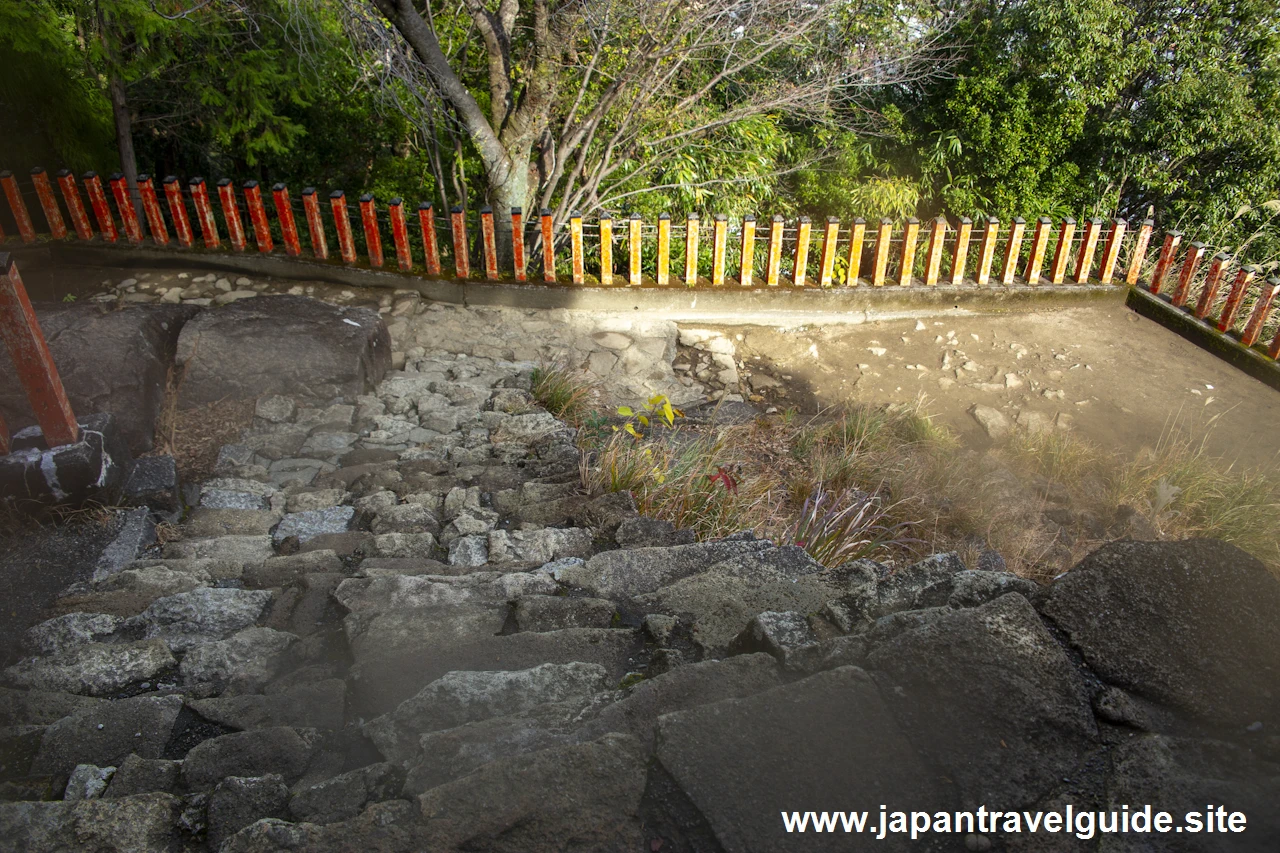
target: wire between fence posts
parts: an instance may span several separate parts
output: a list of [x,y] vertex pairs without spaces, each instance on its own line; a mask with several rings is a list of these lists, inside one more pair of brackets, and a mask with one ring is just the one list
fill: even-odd
[[996,244],[999,232],[999,221],[994,217],[988,217],[979,249],[979,256],[977,268],[975,275],[975,281],[978,286],[987,286],[989,282],[991,269],[993,264]]
[[454,206],[450,212],[450,218],[451,234],[453,246],[456,278],[467,279],[470,274],[469,244],[464,211],[461,206]]
[[330,193],[331,208],[338,240],[341,258],[345,263],[352,264],[356,262],[357,258],[354,242],[354,238],[344,193],[342,190],[335,190]]
[[1204,319],[1210,311],[1216,299],[1223,278],[1232,261],[1231,257],[1224,252],[1219,252],[1213,258],[1203,286],[1200,293],[1194,312],[1197,319]]
[[1052,220],[1046,216],[1042,216],[1037,219],[1033,234],[1031,247],[1026,268],[1024,272],[1024,279],[1027,285],[1034,286],[1039,283],[1044,259],[1052,226]]
[[628,226],[628,286],[641,286],[642,282],[642,220],[639,213],[633,213],[629,215]]
[[603,217],[598,220],[600,272],[599,277],[600,285],[613,285],[613,248],[612,219],[608,217]]
[[929,243],[926,254],[924,285],[929,286],[936,286],[939,280],[941,259],[944,245],[947,226],[946,220],[942,217],[936,217],[931,224]]
[[725,282],[725,261],[727,234],[727,217],[723,214],[714,214],[713,219],[713,232],[712,269],[711,282],[713,286],[723,286]]
[[1249,319],[1241,335],[1241,343],[1247,347],[1252,347],[1258,340],[1269,315],[1277,293],[1280,289],[1280,278],[1270,278],[1261,287]]
[[569,221],[571,252],[571,280],[574,285],[583,285],[585,280],[583,234],[581,213],[571,212]]
[[888,261],[891,244],[891,236],[892,222],[887,218],[882,218],[878,228],[875,256],[875,263],[871,282],[874,287],[882,287],[885,282]]
[[439,276],[441,272],[440,256],[433,205],[429,202],[420,202],[418,209],[419,223],[424,246],[424,264],[427,275]]
[[811,229],[811,221],[809,217],[801,216],[797,224],[797,232],[794,261],[793,278],[793,285],[797,287],[804,287],[807,279],[807,266]]
[[779,284],[784,226],[783,216],[773,215],[771,222],[771,226],[768,244],[766,274],[766,286],[775,287]]
[[[76,183],[75,177],[68,169],[63,169],[57,175],[59,186],[65,202],[74,229],[79,239],[85,241],[93,240],[93,232],[85,206]],[[3,235],[0,231],[0,240],[3,240]]]
[[1158,294],[1162,288],[1167,274],[1172,268],[1182,236],[1181,232],[1171,231],[1166,233],[1160,253],[1148,288],[1150,293]]
[[223,178],[217,182],[219,200],[228,232],[228,239],[234,251],[243,252],[246,247],[246,237],[233,185],[229,179]]
[[301,255],[301,246],[299,236],[288,190],[284,183],[276,183],[272,189],[273,201],[281,231],[281,239],[284,244],[286,253],[289,257],[297,257]]
[[33,243],[36,239],[36,233],[28,210],[16,180],[10,170],[0,171],[0,185],[2,185],[20,236],[24,243]]
[[1217,326],[1217,330],[1224,333],[1233,328],[1241,305],[1246,292],[1258,271],[1258,267],[1251,265],[1245,265],[1237,273],[1220,314]]
[[1050,283],[1054,285],[1062,285],[1065,280],[1066,272],[1070,257],[1070,252],[1076,225],[1075,219],[1067,216],[1061,222],[1057,244],[1051,264],[1050,275]]
[[1099,282],[1104,285],[1111,284],[1123,239],[1127,229],[1127,221],[1121,218],[1113,219],[1111,228],[1105,246],[1099,276]]
[[140,174],[138,178],[138,186],[144,212],[153,241],[158,245],[168,245],[169,239],[166,225],[152,179],[149,174]]
[[670,278],[670,215],[664,212],[659,214],[657,226],[656,275],[656,283],[660,286],[669,286]]
[[305,187],[302,192],[304,210],[313,256],[321,260],[327,260],[329,255],[326,236],[317,192],[314,187]]
[[553,214],[550,209],[544,208],[541,212],[540,217],[543,263],[543,279],[545,283],[555,283],[557,279],[555,266],[554,249]]
[[66,239],[68,232],[46,171],[43,167],[34,167],[31,171],[31,176],[38,198],[52,237],[57,240]]
[[918,218],[912,217],[907,220],[903,234],[899,273],[899,286],[910,286],[913,282],[914,265],[920,225]]
[[217,249],[220,245],[220,240],[207,189],[207,185],[202,177],[192,177],[189,182],[191,194],[202,236],[206,249]]
[[1178,308],[1184,305],[1190,293],[1190,288],[1207,248],[1204,244],[1197,241],[1190,244],[1185,257],[1177,285],[1171,299],[1171,304]]
[[525,282],[527,278],[527,264],[525,254],[525,235],[522,209],[514,206],[510,211],[512,231],[511,229],[513,271],[516,282]]
[[1101,228],[1101,219],[1091,218],[1085,222],[1085,228],[1077,258],[1077,262],[1073,278],[1077,284],[1087,284],[1091,273],[1097,243]]
[[1153,219],[1145,219],[1142,224],[1138,233],[1126,275],[1125,281],[1127,285],[1132,286],[1138,284],[1154,225]]
[[408,239],[408,234],[403,201],[400,197],[396,197],[391,200],[388,206],[388,211],[397,260],[397,266],[403,272],[412,271],[413,263],[412,255]]
[[[47,445],[51,448],[73,443],[78,440],[80,431],[57,370],[24,287],[14,259],[7,253],[0,252],[0,336],[9,352],[15,372],[31,404]],[[6,426],[4,444],[8,446]]]

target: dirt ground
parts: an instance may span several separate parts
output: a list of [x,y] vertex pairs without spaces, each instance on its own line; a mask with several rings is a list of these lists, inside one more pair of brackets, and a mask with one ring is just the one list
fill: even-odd
[[[1034,413],[1097,444],[1128,456],[1156,443],[1164,431],[1175,427],[1206,438],[1208,452],[1244,466],[1274,470],[1280,465],[1276,444],[1264,438],[1280,416],[1280,394],[1162,327],[1120,305],[1018,314],[931,318],[819,328],[719,327],[737,337],[738,357],[753,376],[748,382],[777,407],[796,406],[802,413],[853,401],[873,405],[923,402],[924,409],[957,432],[970,446],[983,447],[991,441],[971,412],[975,404],[997,408],[1013,423]],[[782,380],[782,388],[770,387],[770,378]]]

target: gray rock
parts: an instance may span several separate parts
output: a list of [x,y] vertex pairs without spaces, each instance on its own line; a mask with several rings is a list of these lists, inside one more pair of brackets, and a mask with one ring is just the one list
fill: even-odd
[[548,413],[540,412],[531,414],[513,415],[505,419],[492,436],[492,440],[495,444],[504,443],[513,443],[528,444],[555,433],[569,430],[567,426]]
[[271,537],[264,535],[253,535],[249,536],[221,536],[214,538],[184,540],[168,543],[165,549],[166,556],[177,558],[223,560],[250,564],[259,563],[274,555]]
[[317,432],[310,435],[299,448],[299,454],[303,456],[310,456],[324,459],[345,454],[359,438],[357,434],[349,432]]
[[104,795],[107,798],[120,798],[146,793],[174,791],[180,779],[181,763],[177,761],[143,758],[134,753],[125,758],[112,778],[111,782]]
[[580,587],[597,596],[606,598],[633,597],[652,592],[675,581],[702,571],[724,560],[770,547],[768,542],[731,542],[725,541],[666,548],[643,548],[604,552],[593,557],[584,565],[563,570],[559,579],[572,586]]
[[695,540],[694,531],[683,529],[677,530],[671,522],[639,516],[622,520],[614,534],[616,543],[623,548],[648,547],[665,547],[692,544]]
[[263,616],[273,597],[270,591],[207,587],[158,599],[139,616],[129,620],[131,625],[141,626],[147,639],[161,639],[175,652],[186,651],[206,642],[223,639],[238,631],[253,625]]
[[430,533],[435,534],[440,532],[440,523],[430,508],[419,504],[406,504],[387,506],[378,510],[371,528],[375,534],[402,533]]
[[341,489],[334,488],[332,489],[320,489],[295,493],[289,496],[287,506],[288,512],[295,513],[322,510],[342,503],[345,492]]
[[[718,844],[725,850],[849,850],[849,838],[843,834],[788,836],[779,817],[779,809],[846,811],[848,802],[912,803],[911,809],[930,812],[947,809],[952,803],[932,772],[921,762],[865,672],[854,667],[843,667],[745,698],[731,699],[662,716],[657,725],[657,759],[705,819]],[[888,850],[914,850],[908,837],[891,835],[876,846]]]
[[274,532],[274,538],[277,543],[290,536],[296,536],[302,543],[324,534],[344,533],[352,528],[355,516],[355,508],[351,506],[335,506],[324,509],[289,514],[284,517]]
[[281,818],[286,816],[289,798],[289,790],[280,774],[268,774],[260,777],[229,777],[221,781],[209,796],[207,808],[207,842],[212,850],[217,850],[225,840],[247,826],[263,818]]
[[372,804],[354,819],[323,826],[307,823],[294,824],[274,819],[263,819],[247,827],[225,842],[220,853],[283,853],[287,851],[305,851],[309,853],[346,853],[357,850],[373,853],[413,853],[430,849],[430,840],[423,837],[417,822],[417,810],[414,805],[401,801]]
[[[100,556],[94,571],[93,580],[99,581],[119,571],[135,559],[144,548],[156,541],[155,530],[156,525],[150,511],[145,505],[138,508],[124,512],[120,528],[114,539],[109,543]],[[140,460],[132,467],[135,472],[145,460]],[[132,481],[132,474],[128,482]]]
[[41,690],[75,693],[93,696],[109,696],[136,682],[151,680],[157,675],[176,666],[176,660],[162,641],[149,641],[113,645],[92,643],[77,646],[56,655],[25,660],[5,670],[5,680],[11,685]]
[[983,604],[1009,592],[1016,592],[1030,599],[1039,589],[1039,585],[1034,582],[1006,572],[999,572],[975,570],[959,572],[952,577],[952,591],[947,603],[953,607],[971,607]]
[[189,514],[183,526],[183,535],[195,539],[226,536],[265,536],[280,520],[280,514],[265,510],[216,509],[205,507],[199,507]]
[[464,777],[426,792],[418,800],[426,835],[442,850],[511,851],[545,851],[565,849],[568,839],[580,850],[639,850],[644,842],[639,812],[647,772],[638,745],[626,736],[610,735],[593,743],[555,748],[490,764]]
[[254,399],[265,393],[287,393],[324,399],[361,394],[384,376],[390,361],[391,347],[386,326],[375,312],[359,308],[338,308],[305,297],[285,296],[265,296],[235,302],[218,311],[203,311],[184,327],[177,343],[177,363],[185,368],[180,404],[192,406],[224,399]]
[[432,682],[411,698],[401,703],[395,710],[366,724],[365,733],[389,761],[406,762],[417,754],[419,736],[428,732],[456,727],[469,722],[526,711],[537,705],[585,698],[605,688],[608,674],[605,668],[597,664],[573,662],[565,664],[545,664],[521,671],[451,672]]
[[1097,731],[1085,691],[1070,661],[1023,596],[1011,593],[975,609],[948,611],[873,648],[867,659],[887,699],[919,749],[955,780],[966,804],[1001,801],[1013,808],[1035,803],[1063,778],[1073,778],[1079,766],[1097,745]]
[[557,527],[538,530],[516,531],[494,530],[488,534],[488,558],[491,563],[510,563],[541,564],[569,557],[588,558],[593,552],[594,538],[589,530],[578,528],[557,529]]
[[180,480],[174,458],[168,455],[157,455],[136,459],[125,484],[124,498],[130,505],[149,508],[154,511],[173,514],[180,512],[183,506]]
[[200,506],[213,509],[252,510],[266,510],[269,506],[267,498],[263,495],[237,490],[209,488],[202,488],[200,499]]
[[747,653],[762,652],[768,654],[784,663],[790,654],[803,648],[815,645],[819,641],[803,613],[766,611],[756,615],[730,645],[730,651],[734,653]]
[[284,654],[298,639],[295,635],[265,627],[251,627],[236,633],[226,640],[207,642],[188,651],[179,666],[183,681],[189,684],[203,682],[234,683],[238,690],[251,692],[261,688],[275,673]]
[[999,440],[1009,435],[1012,430],[1012,424],[1006,415],[993,407],[980,404],[976,404],[970,409],[970,413],[982,428],[989,438],[993,440]]
[[1211,722],[1242,727],[1259,720],[1280,731],[1280,619],[1280,582],[1260,563],[1236,547],[1209,539],[1178,542],[1118,542],[1100,548],[1051,585],[1042,612],[1064,631],[1092,669],[1105,680],[1135,694]]
[[255,417],[271,423],[280,423],[292,421],[297,410],[296,402],[290,397],[279,395],[270,395],[260,398],[257,402],[255,408]]
[[295,820],[322,825],[334,823],[354,818],[371,802],[378,802],[398,797],[404,781],[404,770],[390,763],[377,763],[347,772],[299,790],[289,802],[289,811]]
[[188,753],[183,763],[182,775],[184,783],[193,790],[209,788],[227,776],[261,776],[270,773],[280,773],[289,785],[300,778],[306,770],[312,754],[312,747],[291,727],[276,727],[246,732],[227,734],[201,742]]
[[375,536],[375,546],[379,555],[390,558],[411,558],[430,559],[437,554],[436,539],[431,533],[388,533]]
[[100,767],[89,764],[79,764],[72,771],[66,786],[63,799],[67,801],[89,800],[98,798],[102,796],[116,771],[116,767]]
[[193,590],[213,583],[208,573],[187,563],[182,571],[167,565],[143,566],[137,569],[126,569],[88,588],[77,586],[57,600],[51,610],[55,612],[68,613],[79,612],[104,613],[120,617],[128,617],[138,615],[159,598]]
[[235,729],[248,730],[285,726],[326,730],[341,730],[344,724],[346,696],[346,682],[335,678],[305,683],[265,695],[253,694],[231,696],[189,701],[190,707],[207,720]]
[[155,697],[140,696],[84,709],[48,727],[42,739],[40,749],[32,766],[33,774],[60,777],[70,774],[78,764],[89,763],[101,766],[119,767],[131,753],[143,758],[160,758],[164,751],[183,701],[178,696]]
[[28,648],[40,654],[54,655],[80,645],[99,642],[108,638],[118,630],[124,621],[118,617],[109,614],[76,612],[57,617],[38,624],[28,630],[26,638]]
[[214,470],[220,472],[229,472],[249,465],[253,462],[254,452],[253,448],[238,444],[228,444],[220,448],[215,463]]
[[550,631],[568,628],[607,628],[612,626],[617,611],[613,602],[603,599],[570,597],[547,595],[537,595],[521,598],[513,604],[512,613],[519,631]]
[[448,561],[450,565],[461,567],[476,567],[484,565],[488,562],[488,540],[486,535],[473,535],[469,536],[463,536],[453,540],[448,547]]
[[65,692],[36,689],[23,689],[19,690],[0,688],[0,726],[46,726],[86,708],[101,706],[108,701]]
[[275,587],[283,587],[299,582],[306,575],[316,573],[343,573],[346,569],[334,550],[317,550],[292,555],[268,558],[259,566],[247,567],[244,573],[244,582],[251,587],[269,589]]
[[97,853],[170,853],[175,842],[174,826],[181,808],[181,801],[173,795],[158,793],[116,799],[102,798],[73,802],[32,802],[0,803],[0,844],[7,849],[29,853],[68,853],[72,851],[93,851]]

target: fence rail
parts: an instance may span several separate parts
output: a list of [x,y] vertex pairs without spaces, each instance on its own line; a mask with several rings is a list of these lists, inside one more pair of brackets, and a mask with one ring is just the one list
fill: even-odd
[[[381,206],[371,194],[360,196],[353,212],[342,189],[330,191],[327,212],[315,187],[305,187],[296,200],[283,183],[272,186],[270,209],[256,180],[237,189],[228,178],[219,180],[213,195],[203,178],[162,178],[164,206],[151,176],[141,174],[134,188],[118,173],[107,178],[108,195],[95,171],[80,176],[95,220],[91,223],[76,177],[65,169],[57,174],[61,205],[43,168],[35,168],[26,188],[8,171],[0,172],[0,181],[21,242],[74,240],[153,245],[184,250],[221,250],[225,238],[233,253],[255,251],[379,269],[391,262],[383,245],[392,247],[396,268],[404,273],[479,281],[618,287],[692,287],[770,289],[825,289],[941,286],[995,288],[1086,285],[1143,286],[1248,348],[1269,337],[1265,352],[1273,360],[1280,356],[1280,332],[1271,314],[1280,279],[1262,279],[1257,268],[1246,265],[1232,273],[1233,258],[1220,252],[1203,263],[1209,247],[1194,241],[1184,249],[1180,232],[1166,232],[1152,257],[1153,220],[1131,227],[1125,219],[1052,220],[1043,216],[1029,224],[1021,218],[921,222],[913,218],[898,226],[891,220],[813,223],[807,216],[790,223],[777,215],[762,223],[750,215],[732,223],[722,214],[705,223],[692,214],[679,224],[666,213],[647,223],[635,214],[617,222],[605,215],[590,223],[574,212],[559,229],[550,209],[530,218],[513,208],[499,224],[499,213],[485,206],[472,217],[457,206],[441,217],[430,202],[419,203],[415,229],[400,197]],[[43,213],[44,237],[37,234],[31,207]],[[11,240],[0,226],[0,243]]]

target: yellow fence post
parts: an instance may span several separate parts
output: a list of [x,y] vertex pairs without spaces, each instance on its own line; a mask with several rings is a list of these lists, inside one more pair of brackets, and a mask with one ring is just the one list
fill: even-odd
[[1051,266],[1050,279],[1051,284],[1060,285],[1064,283],[1066,272],[1070,257],[1070,252],[1076,224],[1074,218],[1068,217],[1062,221],[1059,232],[1058,240]]
[[777,286],[779,282],[784,223],[783,217],[779,215],[773,215],[771,223],[771,229],[769,239],[766,278],[766,286]]
[[608,217],[600,217],[598,221],[600,260],[600,273],[599,277],[601,285],[613,285],[613,259],[612,220]]
[[1006,256],[1001,278],[1002,285],[1007,286],[1012,285],[1016,272],[1016,265],[1019,257],[1022,240],[1025,229],[1025,220],[1021,217],[1015,217],[1012,221],[1006,251]]
[[989,285],[990,273],[994,258],[995,246],[999,231],[999,221],[994,217],[989,217],[980,244],[978,266],[976,273],[976,283],[980,286]]
[[666,213],[660,213],[658,220],[658,224],[656,268],[656,283],[661,286],[669,285],[670,249],[670,215]]
[[1044,258],[1052,225],[1051,219],[1046,216],[1041,216],[1037,220],[1033,235],[1033,240],[1027,266],[1024,275],[1027,284],[1033,286],[1039,283]]
[[951,275],[951,285],[960,286],[964,280],[968,250],[972,233],[972,220],[968,217],[962,217],[959,222],[953,253]]
[[793,285],[799,287],[804,287],[807,275],[807,260],[809,248],[811,225],[810,217],[803,216],[798,220],[793,273]]
[[1124,235],[1127,229],[1127,220],[1118,218],[1112,221],[1112,226],[1105,245],[1099,277],[1100,283],[1105,285],[1111,283],[1118,258]]
[[581,214],[573,211],[570,215],[570,234],[572,265],[572,282],[576,285],[584,285],[584,255],[582,221]]
[[642,255],[642,220],[640,214],[632,212],[629,218],[628,246],[629,250],[629,286],[638,286],[642,285],[642,271],[641,267]]
[[1126,284],[1131,286],[1137,284],[1141,274],[1141,269],[1144,262],[1154,224],[1153,219],[1146,219],[1142,224],[1136,240],[1126,277]]
[[864,219],[860,217],[854,219],[851,231],[847,263],[846,286],[858,286],[861,269],[861,263],[864,245],[866,223]]
[[756,217],[748,215],[743,218],[741,240],[740,275],[739,280],[742,287],[751,287],[753,283],[754,255],[756,227]]
[[940,216],[933,220],[926,258],[925,278],[924,282],[926,286],[933,286],[937,284],[940,273],[940,266],[947,225],[946,220]]
[[899,284],[903,286],[911,286],[913,279],[914,263],[919,232],[919,220],[910,216],[904,229],[902,247],[900,257]]
[[727,231],[727,217],[723,214],[713,214],[713,245],[712,282],[713,286],[723,286],[725,282],[725,262]]
[[887,218],[882,218],[878,227],[875,263],[872,278],[872,286],[879,287],[884,286],[887,269],[888,259],[891,246],[891,239],[892,221]]
[[833,283],[834,261],[839,228],[839,220],[835,217],[827,217],[820,263],[819,285],[824,288],[831,287]]
[[1085,228],[1080,247],[1074,277],[1075,282],[1079,284],[1088,284],[1101,225],[1101,220],[1097,218],[1089,218],[1085,224]]

